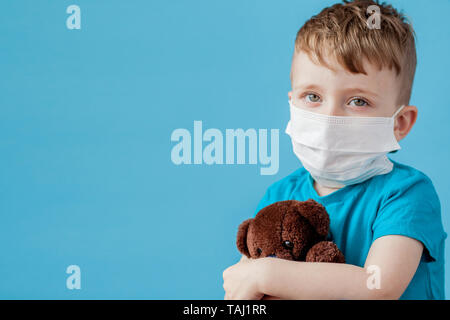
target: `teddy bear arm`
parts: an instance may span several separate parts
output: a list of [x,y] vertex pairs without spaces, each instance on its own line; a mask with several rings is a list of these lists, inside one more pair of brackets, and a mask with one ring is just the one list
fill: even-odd
[[308,250],[306,257],[306,262],[328,262],[341,263],[345,263],[345,259],[342,253],[334,243],[330,241],[322,241],[317,243]]

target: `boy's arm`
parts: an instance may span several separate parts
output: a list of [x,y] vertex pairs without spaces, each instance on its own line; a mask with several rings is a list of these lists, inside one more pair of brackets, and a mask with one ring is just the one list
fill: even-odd
[[[364,268],[347,264],[299,262],[273,258],[261,258],[260,265],[263,269],[260,286],[261,292],[267,295],[278,297],[282,299],[398,299],[403,293],[414,275],[420,261],[424,245],[419,241],[408,237],[397,235],[389,235],[378,238],[374,241],[367,256]],[[367,284],[369,277],[377,277],[376,273],[367,273],[368,266],[374,266],[375,272],[379,271],[380,289],[370,289]]]

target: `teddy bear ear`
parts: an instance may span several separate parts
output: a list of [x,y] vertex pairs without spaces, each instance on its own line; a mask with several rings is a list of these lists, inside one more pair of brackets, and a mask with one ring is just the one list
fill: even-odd
[[297,201],[297,209],[301,215],[309,221],[309,222],[320,236],[327,236],[329,231],[329,227],[330,221],[329,216],[324,206],[312,199],[305,201]]
[[253,218],[251,218],[246,220],[239,225],[237,236],[237,247],[240,252],[250,258],[250,256],[247,245],[247,238],[248,228]]

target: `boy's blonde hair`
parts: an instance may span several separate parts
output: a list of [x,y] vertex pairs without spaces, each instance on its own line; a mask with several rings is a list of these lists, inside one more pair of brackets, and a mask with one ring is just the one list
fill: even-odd
[[[416,65],[416,56],[414,31],[411,25],[404,16],[391,6],[377,1],[367,0],[344,1],[324,9],[317,15],[308,20],[298,32],[295,41],[295,52],[304,51],[313,59],[330,68],[323,58],[327,55],[331,55],[347,70],[353,73],[366,73],[363,67],[363,59],[366,58],[371,63],[381,68],[386,67],[390,69],[394,68],[402,84],[397,103],[408,105],[411,94]],[[367,22],[371,14],[366,11],[371,4],[379,7],[380,17],[380,29],[369,28]]]

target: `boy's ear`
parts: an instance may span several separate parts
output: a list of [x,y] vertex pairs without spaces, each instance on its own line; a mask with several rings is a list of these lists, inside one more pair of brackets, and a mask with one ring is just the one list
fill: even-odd
[[289,91],[288,94],[289,101],[290,100],[292,99],[292,91]]
[[412,128],[416,121],[418,114],[418,110],[416,106],[405,106],[396,118],[395,123],[394,130],[394,134],[398,142],[399,141],[406,137]]
[[248,228],[253,218],[251,218],[246,220],[239,225],[237,236],[237,246],[239,251],[243,254],[250,258],[250,256],[247,245],[247,238]]

